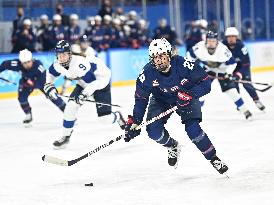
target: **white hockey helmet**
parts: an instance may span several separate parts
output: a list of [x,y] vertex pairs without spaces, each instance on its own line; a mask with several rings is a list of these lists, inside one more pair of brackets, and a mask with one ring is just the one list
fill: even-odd
[[225,36],[227,37],[228,36],[239,36],[239,32],[236,27],[228,27],[225,32]]
[[203,28],[207,28],[208,24],[207,20],[203,19],[200,19],[199,21],[199,25]]
[[97,14],[94,18],[95,21],[97,21],[101,22],[102,21],[102,17],[98,15]]
[[56,21],[61,21],[62,19],[61,15],[57,14],[53,15],[53,20]]
[[149,57],[152,58],[156,55],[165,53],[169,55],[170,57],[171,55],[172,47],[170,43],[164,38],[160,38],[162,39],[155,39],[150,43],[149,48]]
[[40,17],[40,20],[48,20],[48,16],[46,14],[42,14]]
[[30,19],[24,19],[23,21],[23,25],[26,25],[31,26],[32,23]]
[[71,14],[70,16],[70,20],[79,20],[79,16],[78,15],[74,13],[75,14]]
[[19,59],[21,63],[24,63],[32,60],[32,55],[31,51],[27,50],[29,49],[23,49],[25,50],[21,50],[19,53]]

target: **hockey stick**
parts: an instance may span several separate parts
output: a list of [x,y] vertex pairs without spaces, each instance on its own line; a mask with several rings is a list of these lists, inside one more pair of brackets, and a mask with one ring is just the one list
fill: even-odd
[[[274,86],[274,82],[270,83],[271,84],[267,83],[255,82],[244,80],[239,80],[233,79],[231,80],[237,83],[246,84],[256,85],[260,85],[267,86],[267,87],[262,89],[256,88],[254,87],[255,90],[262,92],[264,92],[268,90]],[[210,76],[210,78],[221,80],[225,80],[225,78],[223,77]]]
[[0,77],[0,79],[8,83],[15,85],[17,85],[17,83],[10,81],[4,78]]
[[271,84],[265,83],[255,82],[243,80],[233,80],[237,83],[247,84],[260,85],[267,86],[267,87],[262,89],[256,88],[254,87],[255,90],[262,92],[264,92],[268,90],[273,87],[274,83],[274,82],[270,83]]
[[[116,142],[124,138],[125,136],[126,135],[122,134],[121,135],[100,146],[89,152],[75,159],[71,160],[65,160],[54,157],[48,155],[44,155],[42,158],[43,161],[54,164],[62,166],[69,166],[73,165],[95,153],[109,146],[115,142]],[[175,106],[171,108],[147,121],[142,122],[136,129],[141,129],[141,128],[150,124],[170,114],[176,110],[177,108],[177,106]]]
[[[116,107],[120,107],[121,109],[121,106],[116,104],[110,104],[94,101],[96,100],[90,100],[89,99],[85,100],[85,101],[94,103],[107,106]],[[61,95],[62,96],[68,98],[71,96]]]

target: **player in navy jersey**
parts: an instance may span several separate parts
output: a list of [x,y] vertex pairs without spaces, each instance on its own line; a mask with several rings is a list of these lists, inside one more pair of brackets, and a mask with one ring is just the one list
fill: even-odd
[[[45,83],[46,79],[46,71],[41,62],[32,58],[32,54],[29,50],[25,49],[19,52],[19,59],[7,60],[3,62],[0,66],[0,73],[5,70],[10,70],[20,72],[22,76],[19,82],[18,94],[18,98],[20,105],[24,112],[25,112],[26,116],[23,122],[25,124],[29,124],[32,120],[32,116],[31,107],[28,101],[28,96],[32,93],[34,89],[40,89],[44,94],[43,87]],[[63,111],[66,105],[62,98],[55,96],[54,98],[50,98],[51,101]]]
[[[234,71],[234,75],[238,78],[236,79],[241,79],[249,81],[251,81],[250,60],[247,48],[244,46],[243,42],[239,39],[238,38],[239,34],[238,30],[234,27],[230,27],[226,29],[225,34],[226,39],[223,42],[229,49],[232,53],[233,57],[236,59],[237,65],[236,69]],[[256,105],[259,109],[263,111],[265,107],[259,99],[259,97],[257,93],[252,84],[246,84],[248,83],[244,84],[243,85],[243,86],[253,100]],[[239,93],[239,86],[237,83],[237,89]]]
[[[211,88],[211,83],[206,72],[201,68],[197,62],[177,55],[172,57],[171,45],[165,38],[153,40],[149,47],[149,52],[150,62],[146,64],[142,72],[137,79],[135,95],[135,103],[132,116],[129,116],[126,124],[125,135],[125,141],[127,142],[139,135],[141,131],[135,129],[142,121],[148,104],[147,119],[151,119],[170,108],[177,105],[177,113],[181,118],[181,123],[185,125],[185,131],[191,140],[201,152],[207,160],[209,160],[215,169],[222,174],[228,170],[227,165],[220,160],[216,155],[216,150],[206,134],[202,129],[199,124],[202,120],[202,115],[201,108],[198,98],[210,92]],[[181,148],[177,141],[170,136],[165,126],[171,114],[150,124],[146,129],[149,137],[155,141],[168,149],[168,164],[176,168]]]

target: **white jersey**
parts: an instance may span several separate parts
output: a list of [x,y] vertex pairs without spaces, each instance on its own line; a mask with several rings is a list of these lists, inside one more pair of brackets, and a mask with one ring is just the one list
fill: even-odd
[[208,53],[207,47],[206,46],[205,41],[201,41],[198,43],[189,50],[186,55],[188,58],[197,59],[203,62],[205,65],[207,71],[211,71],[217,73],[225,73],[232,74],[235,69],[237,65],[234,58],[233,57],[231,52],[223,43],[219,41],[217,47],[215,51],[212,55]]
[[76,55],[72,55],[71,60],[67,69],[60,65],[56,59],[47,72],[46,83],[53,83],[58,76],[62,75],[72,80],[77,80],[77,84],[84,88],[84,92],[89,95],[92,95],[96,91],[104,88],[110,83],[111,73],[110,69],[108,68],[102,60],[94,56],[90,57],[85,57]]

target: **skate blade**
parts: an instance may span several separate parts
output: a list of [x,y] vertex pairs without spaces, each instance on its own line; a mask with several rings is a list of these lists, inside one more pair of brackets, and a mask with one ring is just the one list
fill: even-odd
[[61,150],[66,148],[67,146],[67,144],[63,144],[65,145],[57,146],[53,145],[53,149],[56,150]]
[[32,127],[32,123],[25,123],[23,124],[25,128],[29,128]]
[[246,120],[250,122],[254,120],[253,116],[250,117],[246,119]]

